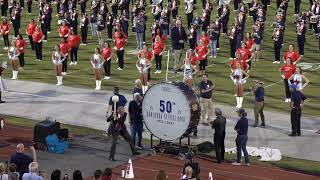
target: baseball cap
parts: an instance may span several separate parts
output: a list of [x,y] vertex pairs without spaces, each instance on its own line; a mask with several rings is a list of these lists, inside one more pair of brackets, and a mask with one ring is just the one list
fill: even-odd
[[245,110],[246,109],[241,108],[236,111],[236,112],[242,115],[246,116],[247,114]]

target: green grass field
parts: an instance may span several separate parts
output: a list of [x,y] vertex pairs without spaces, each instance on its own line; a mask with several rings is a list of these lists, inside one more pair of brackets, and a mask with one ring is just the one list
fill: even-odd
[[[272,64],[273,60],[273,42],[271,36],[273,30],[272,25],[276,9],[276,5],[274,1],[269,8],[264,35],[264,41],[262,45],[261,60],[254,64],[250,74],[252,79],[260,79],[265,82],[266,90],[266,108],[279,111],[289,111],[289,105],[283,102],[284,92],[284,86],[278,69],[280,65]],[[54,14],[53,12],[52,30],[48,37],[48,42],[43,44],[44,54],[44,62],[35,62],[35,53],[30,50],[29,44],[26,51],[26,62],[25,71],[20,72],[18,76],[20,80],[24,80],[56,84],[56,79],[54,69],[51,60],[51,55],[54,45],[60,42],[57,31],[57,20],[55,16],[55,5],[53,5]],[[217,60],[209,59],[209,66],[207,72],[209,75],[209,79],[213,80],[215,84],[214,101],[220,103],[235,105],[235,100],[233,94],[233,84],[229,77],[229,39],[225,37],[221,37],[221,45]],[[308,31],[305,49],[305,55],[302,61],[304,63],[312,63],[312,67],[306,71],[306,75],[311,81],[310,85],[305,89],[305,93],[309,98],[305,106],[304,113],[315,116],[320,115],[320,106],[319,102],[320,98],[318,94],[320,82],[316,80],[320,75],[318,70],[320,59],[320,54],[318,50],[318,41],[313,34],[313,31]],[[94,50],[98,43],[96,37],[92,38],[89,29],[88,39],[89,43],[88,46],[80,46],[78,53],[80,63],[76,66],[69,66],[69,75],[64,77],[64,85],[69,86],[88,88],[95,89],[94,74],[89,61],[89,57],[93,54]],[[114,52],[112,60],[112,74],[110,80],[104,80],[102,83],[102,89],[112,89],[113,86],[118,86],[123,90],[128,91],[132,89],[134,80],[138,77],[138,74],[135,65],[137,59],[135,55],[131,54],[125,54],[125,67],[124,71],[117,71],[116,56]],[[287,18],[284,45],[281,52],[286,52],[289,43],[296,44],[295,24],[293,24],[293,13],[294,9],[293,4],[290,0]],[[23,10],[21,31],[26,39],[25,30],[27,24],[31,18],[37,19],[38,11],[34,2],[32,15],[27,15],[26,8]],[[134,33],[129,32],[129,37],[126,51],[133,50],[136,46]],[[150,14],[150,7],[147,7],[148,17],[147,42],[150,46],[151,35],[149,31],[153,17]],[[152,74],[151,84],[165,78],[164,70],[162,74]],[[251,108],[253,99],[247,92],[243,106]],[[301,4],[301,8],[303,12],[307,11],[309,6],[304,0]],[[185,20],[184,9],[184,3],[181,2],[179,13]],[[170,80],[182,80],[182,76],[169,74]],[[248,31],[253,23],[252,17],[248,17],[246,26]],[[1,47],[0,53],[3,54],[0,58],[2,60],[8,59],[6,53]],[[11,70],[5,71],[5,78],[11,78]],[[215,4],[212,14],[212,19],[216,16],[217,12]],[[232,10],[229,24],[231,24],[234,16]],[[246,91],[249,92],[249,82],[246,85]],[[200,4],[198,6],[197,11],[201,10]],[[194,81],[198,83],[200,79],[198,78]],[[170,47],[170,40],[166,43]],[[105,31],[104,38],[108,35]],[[10,33],[13,34],[13,27]],[[131,22],[129,29],[131,31]],[[233,11],[232,3],[230,3]]]

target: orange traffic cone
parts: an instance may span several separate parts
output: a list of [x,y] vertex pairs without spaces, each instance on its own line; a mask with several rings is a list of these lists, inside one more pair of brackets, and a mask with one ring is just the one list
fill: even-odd
[[134,178],[134,174],[133,170],[132,163],[131,159],[129,159],[126,172],[125,178],[128,179],[133,179]]

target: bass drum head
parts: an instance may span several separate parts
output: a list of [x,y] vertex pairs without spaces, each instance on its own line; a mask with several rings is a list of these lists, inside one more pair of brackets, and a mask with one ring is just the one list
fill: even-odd
[[143,100],[142,111],[145,124],[150,132],[155,136],[163,140],[174,140],[180,138],[187,130],[191,126],[193,127],[199,123],[200,113],[200,108],[199,103],[195,94],[191,88],[184,83],[179,81],[177,82],[170,82],[161,82],[150,87],[146,93]]

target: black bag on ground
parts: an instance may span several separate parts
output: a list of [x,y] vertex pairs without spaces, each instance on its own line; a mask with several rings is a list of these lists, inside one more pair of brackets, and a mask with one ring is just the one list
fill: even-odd
[[208,153],[214,150],[215,149],[215,145],[210,142],[206,141],[204,142],[203,142],[197,145],[197,148],[199,152],[204,153]]

